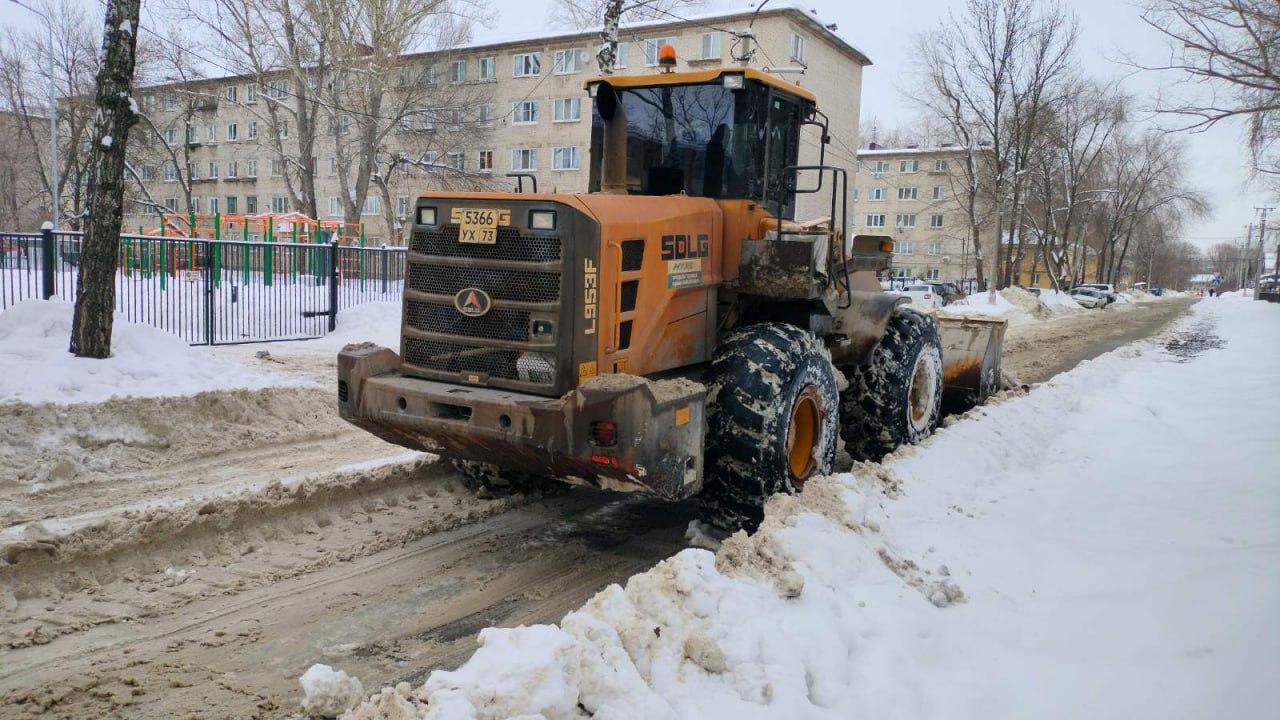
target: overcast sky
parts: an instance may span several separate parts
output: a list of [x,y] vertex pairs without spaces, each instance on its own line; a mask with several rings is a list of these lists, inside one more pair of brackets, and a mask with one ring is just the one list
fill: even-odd
[[[842,37],[868,54],[874,63],[864,74],[862,105],[865,120],[875,116],[884,127],[908,124],[916,110],[903,91],[909,80],[911,35],[942,20],[950,9],[963,7],[962,0],[901,0],[897,2],[867,2],[860,0],[809,0],[804,6],[814,8],[825,22],[836,22]],[[1184,135],[1190,147],[1191,181],[1205,193],[1214,207],[1210,217],[1187,228],[1187,238],[1204,248],[1220,240],[1242,238],[1245,226],[1256,218],[1255,206],[1280,204],[1260,188],[1250,185],[1242,123],[1223,124],[1205,133]],[[1174,79],[1151,73],[1134,73],[1114,61],[1124,52],[1140,58],[1159,59],[1164,47],[1160,38],[1140,21],[1136,7],[1122,0],[1071,0],[1068,4],[1079,16],[1081,27],[1079,55],[1086,71],[1097,77],[1123,77],[1124,87],[1145,105],[1155,90]],[[554,0],[490,0],[494,20],[476,31],[475,39],[526,34],[550,27],[548,17]],[[0,24],[31,25],[31,14],[6,0],[0,0]],[[746,0],[709,0],[703,9],[714,10],[746,7]],[[89,7],[100,7],[95,0],[75,0]],[[1280,213],[1273,213],[1273,222],[1280,223]]]

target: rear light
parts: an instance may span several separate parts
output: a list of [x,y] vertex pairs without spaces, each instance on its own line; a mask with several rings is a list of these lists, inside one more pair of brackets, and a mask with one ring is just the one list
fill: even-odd
[[932,298],[932,294],[927,292],[923,295],[924,300],[925,299],[930,299]]
[[611,447],[617,444],[617,434],[616,423],[612,421],[595,421],[591,423],[591,436],[592,442],[596,445],[604,447]]

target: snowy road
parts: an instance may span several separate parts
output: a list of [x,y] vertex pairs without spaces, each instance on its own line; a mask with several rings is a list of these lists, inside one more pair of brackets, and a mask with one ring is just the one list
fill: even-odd
[[759,533],[731,538],[717,554],[691,549],[601,593],[556,626],[484,631],[478,653],[457,672],[439,672],[409,692],[385,689],[355,715],[364,720],[429,709],[436,720],[460,720],[539,713],[548,718],[593,717],[700,718],[1190,718],[1271,716],[1280,701],[1280,471],[1273,398],[1280,381],[1280,307],[1233,297],[1205,301],[1162,343],[1126,347],[1055,378],[1028,395],[976,411],[922,445],[842,476],[810,481],[800,497],[775,496]]
[[[420,679],[428,668],[460,664],[475,647],[474,633],[483,626],[553,621],[610,583],[624,579],[681,549],[689,509],[581,491],[541,500],[475,501],[450,473],[411,458],[336,421],[325,391],[285,390],[206,397],[217,409],[154,401],[112,401],[78,421],[69,450],[34,433],[38,467],[69,474],[75,481],[54,477],[40,493],[15,493],[9,524],[58,517],[55,527],[170,492],[187,495],[182,507],[143,511],[78,537],[72,547],[59,547],[56,561],[0,568],[5,640],[13,646],[0,673],[0,693],[12,702],[0,715],[171,717],[282,717],[291,713],[297,674],[314,660],[325,660],[355,673],[370,683]],[[218,353],[328,383],[334,348],[323,342],[268,346],[272,359],[253,358],[259,348],[222,348]],[[1129,334],[1156,331],[1145,309],[1088,316]],[[1103,352],[1112,334],[1087,343],[1087,324],[1073,318],[1074,353]],[[14,417],[37,428],[52,422],[51,416],[22,412]],[[190,503],[198,493],[234,491],[216,503]],[[38,559],[47,540],[36,534],[25,562]],[[202,429],[194,420],[211,413],[229,423]],[[1028,343],[1019,351],[1029,358],[1045,352],[1046,343]],[[134,431],[118,417],[138,418],[143,404],[147,420]],[[1183,307],[1170,303],[1155,313],[1169,319]],[[104,426],[119,438],[94,437],[87,430]]]

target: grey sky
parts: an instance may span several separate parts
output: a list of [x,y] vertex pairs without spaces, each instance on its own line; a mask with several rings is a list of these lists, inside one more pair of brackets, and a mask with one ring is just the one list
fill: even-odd
[[[911,34],[938,22],[950,9],[962,7],[962,0],[909,0],[891,3],[844,0],[808,0],[804,6],[815,8],[825,21],[839,23],[839,34],[869,55],[875,64],[865,72],[862,102],[864,119],[875,116],[885,127],[908,123],[916,109],[903,91],[909,83]],[[1214,206],[1211,216],[1188,227],[1186,237],[1204,248],[1223,239],[1243,237],[1245,225],[1256,219],[1255,206],[1280,204],[1259,187],[1248,183],[1248,157],[1244,148],[1242,123],[1234,122],[1200,134],[1186,134],[1190,152],[1192,182],[1206,194]],[[1080,57],[1086,71],[1097,77],[1123,77],[1123,86],[1145,104],[1159,88],[1168,86],[1175,78],[1135,72],[1114,62],[1124,52],[1154,61],[1160,57],[1164,47],[1159,37],[1139,20],[1136,8],[1130,3],[1107,0],[1075,0],[1069,4],[1081,19]],[[476,29],[475,37],[524,35],[547,29],[553,0],[490,0],[494,20]],[[0,25],[32,25],[31,14],[6,0],[0,0]],[[745,0],[710,0],[705,9],[729,9],[747,6]],[[96,0],[78,0],[88,6],[97,6]]]

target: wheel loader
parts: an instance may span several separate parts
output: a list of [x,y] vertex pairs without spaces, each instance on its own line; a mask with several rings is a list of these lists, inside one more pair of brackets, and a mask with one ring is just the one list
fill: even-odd
[[[536,477],[618,491],[638,491],[673,501],[699,496],[708,520],[725,527],[757,524],[770,494],[797,491],[807,479],[831,471],[839,436],[853,457],[876,458],[900,444],[919,442],[936,428],[945,396],[961,404],[978,403],[996,388],[1004,322],[974,319],[941,321],[901,306],[907,299],[883,292],[878,279],[891,267],[893,241],[882,235],[847,236],[847,170],[835,166],[798,164],[801,132],[814,126],[825,153],[828,125],[809,90],[747,67],[594,78],[585,85],[593,104],[589,193],[563,194],[525,191],[523,176],[513,192],[427,192],[416,199],[409,249],[399,352],[369,344],[346,347],[338,357],[338,400],[342,417],[385,440],[452,459],[476,482],[493,488]],[[811,222],[796,221],[796,198],[817,192],[829,215]]]

